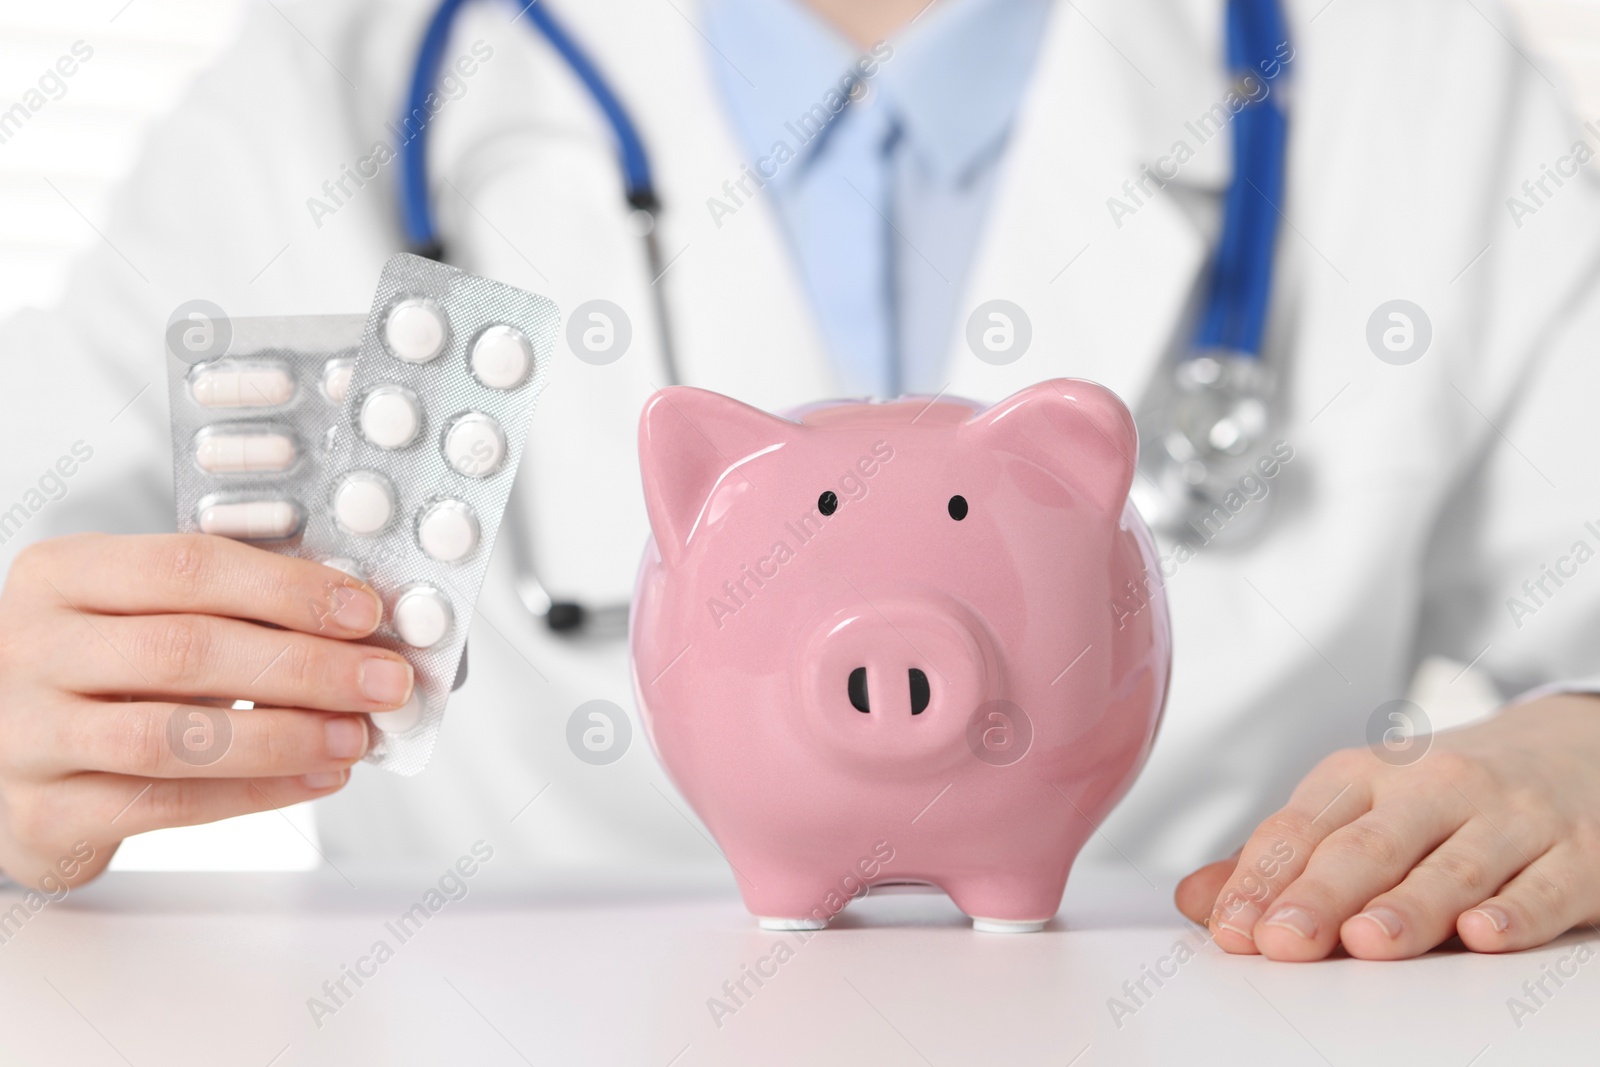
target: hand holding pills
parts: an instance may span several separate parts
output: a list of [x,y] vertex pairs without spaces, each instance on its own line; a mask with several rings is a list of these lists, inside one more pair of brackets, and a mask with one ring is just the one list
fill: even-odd
[[[413,668],[395,651],[357,642],[379,627],[385,608],[370,586],[335,569],[217,537],[183,534],[146,536],[79,535],[40,542],[17,556],[0,596],[0,870],[31,884],[83,841],[90,854],[73,880],[87,880],[100,872],[123,837],[161,827],[195,824],[300,802],[339,789],[371,744],[364,714],[406,707],[413,697]],[[430,634],[439,628],[424,611],[415,624]],[[233,699],[254,701],[246,711],[227,707]]]
[[377,730],[368,760],[404,774],[419,772],[429,755],[466,640],[466,631],[520,456],[522,436],[544,382],[545,368],[537,353],[550,351],[559,317],[550,301],[431,261],[403,255],[386,264],[371,311],[355,331],[349,318],[238,320],[228,352],[192,368],[175,355],[168,363],[179,528],[250,541],[270,551],[326,564],[376,589],[387,611],[368,640],[403,655],[416,671],[417,685],[404,706],[370,716]]

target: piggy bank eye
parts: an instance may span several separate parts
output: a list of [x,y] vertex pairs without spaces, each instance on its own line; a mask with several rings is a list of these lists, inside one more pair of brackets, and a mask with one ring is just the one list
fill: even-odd
[[817,506],[822,515],[826,516],[830,516],[837,510],[838,504],[838,499],[835,493],[831,491],[824,491],[819,498]]
[[948,503],[948,511],[951,518],[957,521],[963,520],[968,515],[968,503],[962,495],[956,495],[951,497]]

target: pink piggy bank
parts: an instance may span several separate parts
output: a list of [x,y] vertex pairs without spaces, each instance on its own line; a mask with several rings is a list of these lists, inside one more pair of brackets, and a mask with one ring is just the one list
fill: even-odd
[[637,704],[657,755],[724,851],[749,910],[769,929],[816,929],[871,886],[908,883],[937,886],[983,931],[1037,931],[1058,911],[1070,868],[1086,839],[1130,785],[1147,755],[1163,709],[1171,659],[1170,626],[1152,538],[1127,498],[1138,448],[1133,419],[1114,394],[1088,381],[1044,381],[990,408],[947,398],[822,404],[779,418],[703,389],[668,387],[649,398],[639,426],[643,482],[653,535],[638,576],[630,639]]

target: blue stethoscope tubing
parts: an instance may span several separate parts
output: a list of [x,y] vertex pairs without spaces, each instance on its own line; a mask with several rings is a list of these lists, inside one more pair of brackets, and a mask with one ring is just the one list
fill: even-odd
[[[635,122],[596,64],[549,10],[544,0],[537,0],[522,7],[517,15],[535,28],[581,82],[609,124],[616,142],[626,202],[639,220],[646,252],[666,374],[669,383],[678,383],[667,305],[660,280],[664,269],[655,227],[661,211],[649,157]],[[417,125],[417,134],[402,146],[400,161],[402,224],[410,251],[444,262],[446,249],[439,235],[428,185],[428,121]],[[468,0],[442,0],[426,26],[413,69],[406,101],[405,119],[431,113],[424,102],[436,88],[445,51],[458,14]]]
[[1222,353],[1259,359],[1270,297],[1287,150],[1287,114],[1273,82],[1284,73],[1279,49],[1289,42],[1280,0],[1229,0],[1226,15],[1227,66],[1241,95],[1247,77],[1269,90],[1245,104],[1233,121],[1233,178],[1224,199],[1223,224],[1191,355]]

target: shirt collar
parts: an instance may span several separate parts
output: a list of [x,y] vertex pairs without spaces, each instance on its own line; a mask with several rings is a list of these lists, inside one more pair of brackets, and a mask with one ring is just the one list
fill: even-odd
[[[958,182],[1002,145],[1029,79],[1052,0],[935,0],[931,7],[876,54],[866,96],[845,108],[833,122],[849,121],[851,108],[888,106],[894,110],[909,149],[937,180]],[[827,139],[821,136],[802,145],[789,126],[833,94],[846,90],[859,57],[856,47],[797,0],[708,0],[701,23],[711,51],[709,58],[738,139],[751,160],[769,155],[780,140],[802,158]],[[803,167],[785,167],[774,178],[781,186]]]

